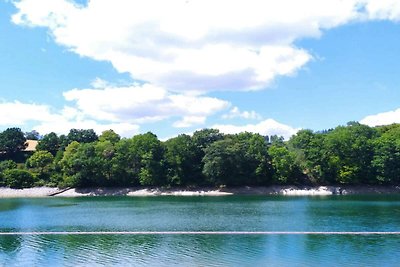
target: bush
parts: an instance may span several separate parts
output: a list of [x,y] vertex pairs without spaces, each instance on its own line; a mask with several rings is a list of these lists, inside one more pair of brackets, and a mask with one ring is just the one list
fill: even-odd
[[14,161],[10,160],[2,160],[4,161],[0,161],[0,172],[2,172],[9,169],[15,169],[17,168],[17,164]]
[[12,169],[4,171],[3,176],[5,185],[10,187],[11,188],[18,188],[16,189],[27,188],[32,187],[34,183],[34,178],[32,174],[25,170],[15,169]]

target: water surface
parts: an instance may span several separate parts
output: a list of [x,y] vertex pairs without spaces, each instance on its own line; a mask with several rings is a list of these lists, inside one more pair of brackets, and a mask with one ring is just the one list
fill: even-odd
[[[197,197],[123,197],[12,199],[0,199],[0,232],[57,231],[400,231],[400,196],[339,196],[317,197],[257,196]],[[11,236],[0,236],[0,266],[156,266],[267,266],[308,266],[312,265],[337,266],[398,266],[400,253],[400,235],[394,235],[267,235],[80,235],[15,235]]]

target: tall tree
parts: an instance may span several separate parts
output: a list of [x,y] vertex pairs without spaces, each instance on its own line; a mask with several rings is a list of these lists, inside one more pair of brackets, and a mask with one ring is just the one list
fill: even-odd
[[26,139],[23,132],[22,132],[20,128],[9,128],[4,131],[0,133],[0,151],[1,151],[7,154],[5,155],[11,156],[17,152],[18,152],[26,148]]
[[383,128],[377,129],[382,133],[381,136],[374,140],[374,156],[372,164],[376,171],[376,177],[378,183],[383,183],[398,184],[400,180],[400,124],[393,124],[395,125],[386,126]]
[[118,143],[116,153],[116,160],[118,165],[121,169],[121,176],[124,179],[129,180],[131,185],[164,185],[166,182],[163,159],[164,157],[163,153],[164,153],[162,145],[157,136],[150,132],[137,135],[129,139],[123,139]]
[[166,163],[167,173],[168,182],[173,185],[198,185],[203,183],[202,179],[200,162],[196,162],[196,147],[192,139],[189,135],[182,134],[174,138],[172,138],[164,142],[165,150],[165,159]]
[[50,177],[53,165],[54,157],[50,152],[46,151],[36,151],[27,161],[27,167],[32,169],[32,172],[40,179],[44,181],[48,181]]
[[302,176],[300,168],[296,162],[296,157],[295,153],[291,151],[287,148],[285,144],[280,145],[274,144],[269,147],[268,152],[271,158],[271,162],[273,171],[273,183],[285,184],[289,183],[291,184],[299,182]]
[[328,165],[327,152],[324,145],[325,141],[326,133],[314,133],[313,131],[305,129],[306,130],[301,130],[289,140],[288,145],[290,151],[293,151],[296,157],[296,163],[301,167],[302,171],[309,179],[311,183],[319,184],[330,183],[335,183],[335,175],[330,172]]
[[80,143],[89,143],[94,142],[98,140],[98,137],[96,133],[95,133],[93,129],[71,129],[67,136],[68,142],[76,141]]
[[268,184],[271,180],[271,170],[269,162],[269,157],[267,151],[267,145],[264,138],[258,134],[244,133],[240,133],[242,134],[226,136],[225,139],[214,142],[205,149],[203,173],[211,184],[220,185],[231,185],[235,186],[242,185],[263,185]]
[[339,126],[337,127],[326,135],[325,144],[328,157],[328,162],[329,166],[336,177],[335,181],[339,183],[372,183],[375,179],[375,177],[372,166],[373,154],[373,141],[377,134],[376,130],[368,126],[357,123],[351,122],[346,126]]
[[44,135],[42,139],[39,142],[36,148],[37,150],[41,150],[50,152],[54,157],[59,149],[60,151],[61,144],[60,140],[56,133],[52,132],[51,133]]
[[60,163],[64,176],[65,185],[71,186],[82,187],[98,186],[104,184],[104,179],[102,169],[103,166],[100,158],[96,154],[95,143],[83,143],[81,144],[75,141],[74,141],[68,145],[64,154],[63,158]]
[[109,130],[103,131],[101,135],[99,137],[99,141],[108,141],[112,143],[113,144],[115,144],[119,142],[121,138],[119,135],[112,130],[111,129]]
[[25,134],[25,138],[28,140],[39,140],[40,138],[40,136],[39,132],[35,131],[37,130],[33,130],[29,132],[26,132]]

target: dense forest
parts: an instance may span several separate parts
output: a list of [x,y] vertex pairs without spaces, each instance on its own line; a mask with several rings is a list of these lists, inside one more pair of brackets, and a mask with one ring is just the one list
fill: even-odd
[[[194,132],[192,136],[183,134],[163,142],[150,132],[133,136],[132,138],[122,138],[112,130],[105,131],[99,136],[91,129],[84,130],[73,129],[66,135],[51,133],[41,136],[35,131],[24,133],[18,128],[9,128],[0,133],[0,186],[7,186],[13,188],[22,188],[36,186],[83,187],[101,186],[108,187],[120,186],[124,187],[137,186],[182,186],[186,187],[207,186],[263,186],[277,184],[327,185],[332,184],[400,184],[400,124],[376,127],[371,127],[355,122],[351,122],[346,125],[319,132],[308,130],[301,130],[287,141],[278,136],[262,136],[254,133],[224,134],[215,129],[205,129]],[[26,140],[39,140],[35,151],[25,151]]]

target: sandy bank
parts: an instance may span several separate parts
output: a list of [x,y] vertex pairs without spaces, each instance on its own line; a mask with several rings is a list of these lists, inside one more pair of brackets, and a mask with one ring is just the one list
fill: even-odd
[[48,187],[38,187],[23,189],[13,189],[4,187],[0,187],[0,198],[8,198],[29,197],[46,197],[50,195],[54,194],[60,191],[58,188]]
[[0,198],[27,197],[49,197],[53,195],[56,197],[71,197],[94,196],[216,196],[239,195],[267,195],[310,196],[336,195],[359,194],[393,194],[400,193],[400,186],[325,186],[309,187],[287,186],[271,186],[269,187],[250,187],[228,188],[205,188],[189,189],[175,188],[171,189],[155,188],[88,188],[80,189],[74,188],[63,190],[56,188],[44,187],[40,187],[25,189],[13,189],[0,187]]

